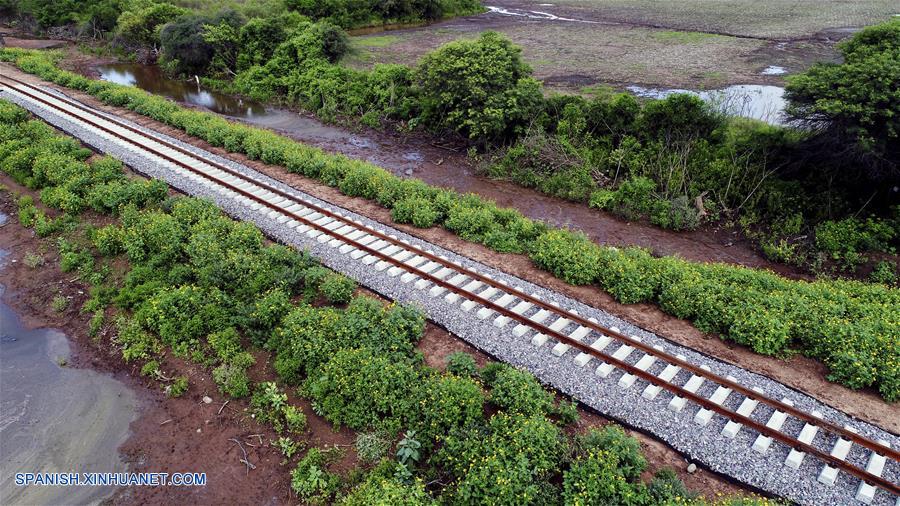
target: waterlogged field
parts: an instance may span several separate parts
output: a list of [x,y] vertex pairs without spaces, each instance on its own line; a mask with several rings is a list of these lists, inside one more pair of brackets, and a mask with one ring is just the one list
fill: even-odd
[[900,12],[900,5],[894,0],[847,1],[843,0],[691,0],[668,1],[648,0],[553,0],[549,2],[522,0],[495,0],[487,4],[541,10],[553,7],[563,9],[569,17],[661,26],[697,31],[724,33],[750,37],[795,39],[841,28],[856,28],[883,21]]
[[835,60],[834,41],[852,33],[852,28],[891,17],[890,2],[853,3],[819,2],[826,5],[819,9],[794,7],[800,14],[785,15],[789,10],[784,2],[766,3],[765,7],[751,7],[750,2],[677,2],[666,2],[574,0],[555,3],[507,0],[486,3],[492,12],[429,26],[353,38],[354,53],[345,63],[353,68],[367,68],[377,63],[410,63],[446,42],[462,38],[473,38],[486,29],[501,32],[522,47],[525,59],[534,69],[535,75],[550,88],[572,92],[585,92],[585,88],[604,83],[620,87],[632,84],[668,88],[711,89],[734,84],[783,84],[781,75],[766,75],[765,69],[773,65],[794,73],[804,70],[815,60]]
[[526,20],[494,14],[486,14],[483,21],[452,22],[445,25],[408,30],[390,35],[355,37],[353,43],[356,52],[348,64],[356,68],[363,68],[378,63],[408,63],[443,44],[461,38],[474,38],[483,30],[493,30],[505,34],[515,43],[522,46],[525,59],[534,69],[536,77],[550,87],[577,91],[600,83],[623,84],[640,83],[650,85],[701,88],[719,87],[727,84],[759,81],[762,70],[770,64],[763,52],[767,45],[766,41],[700,33],[684,32],[620,25],[604,25],[559,21]]

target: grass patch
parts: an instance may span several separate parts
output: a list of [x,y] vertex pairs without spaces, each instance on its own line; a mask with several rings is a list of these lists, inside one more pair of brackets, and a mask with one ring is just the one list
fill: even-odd
[[662,31],[656,31],[652,32],[651,37],[659,41],[668,43],[691,44],[695,44],[721,37],[719,35],[701,32],[687,31],[674,31],[664,30]]
[[394,35],[381,35],[379,36],[373,36],[357,37],[352,39],[352,45],[358,47],[388,47],[404,39]]

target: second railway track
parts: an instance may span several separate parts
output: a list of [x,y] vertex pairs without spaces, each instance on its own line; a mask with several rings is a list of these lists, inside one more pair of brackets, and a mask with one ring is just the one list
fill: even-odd
[[[195,148],[92,109],[70,99],[5,76],[0,81],[10,97],[36,112],[47,112],[124,151],[126,156],[143,157],[159,166],[156,176],[171,181],[165,174],[203,189],[199,193],[244,209],[231,214],[260,219],[262,229],[295,244],[297,235],[317,250],[328,251],[356,271],[357,277],[380,277],[410,292],[420,292],[419,300],[438,300],[464,314],[475,327],[490,327],[490,332],[516,341],[530,353],[546,348],[558,363],[566,362],[581,383],[589,364],[592,380],[603,386],[613,383],[624,399],[629,398],[658,409],[677,420],[694,425],[693,432],[720,439],[722,446],[750,443],[745,453],[747,461],[775,460],[820,489],[795,493],[777,484],[727,473],[756,487],[806,504],[824,504],[820,498],[828,498],[834,504],[871,503],[900,505],[898,438],[889,432],[870,437],[856,426],[830,416],[827,409],[804,409],[798,406],[799,396],[771,397],[759,385],[714,372],[713,368],[680,352],[677,348],[625,333],[552,298],[522,280],[513,280],[395,232],[307,196]],[[619,413],[607,413],[639,426]],[[709,467],[720,467],[698,455]],[[773,459],[778,451],[787,454]],[[813,470],[815,476],[803,476]]]

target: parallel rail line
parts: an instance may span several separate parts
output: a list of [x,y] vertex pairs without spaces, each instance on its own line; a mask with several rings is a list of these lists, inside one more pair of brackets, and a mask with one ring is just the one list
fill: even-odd
[[[798,468],[805,454],[813,455],[826,464],[819,477],[823,483],[833,484],[839,469],[861,480],[857,497],[864,502],[870,502],[876,486],[900,498],[900,485],[881,477],[887,459],[900,462],[900,453],[882,441],[875,441],[856,433],[854,429],[827,422],[817,412],[807,413],[794,407],[789,399],[778,400],[766,396],[762,391],[742,385],[733,378],[717,375],[704,366],[696,366],[680,355],[673,355],[631,336],[570,311],[415,245],[285,191],[106,115],[102,115],[70,99],[50,94],[30,84],[5,75],[10,91],[113,139],[132,150],[141,150],[171,166],[175,172],[214,187],[257,210],[268,209],[267,215],[340,251],[379,270],[390,268],[388,273],[406,283],[415,281],[418,289],[430,288],[432,297],[444,295],[449,302],[460,303],[466,312],[480,306],[477,316],[483,320],[495,315],[494,325],[501,328],[514,321],[519,323],[513,331],[519,338],[534,330],[533,344],[541,346],[551,337],[558,342],[552,352],[560,357],[572,349],[580,351],[574,362],[582,367],[593,359],[601,361],[596,374],[605,378],[615,367],[626,372],[618,384],[628,389],[638,377],[647,382],[642,397],[653,401],[662,389],[674,394],[668,407],[679,412],[688,400],[702,407],[694,419],[700,425],[708,424],[714,412],[729,421],[722,433],[733,438],[743,426],[760,433],[753,448],[764,454],[773,439],[783,443],[792,450],[785,464]],[[871,451],[865,470],[845,461],[853,443]],[[820,429],[838,438],[830,452],[811,443]],[[780,431],[788,416],[803,422],[805,426],[797,438]],[[774,410],[765,424],[750,417],[760,403]],[[706,380],[719,387],[708,399],[696,393]],[[736,412],[725,407],[725,400],[735,394],[744,397]],[[673,381],[682,370],[691,373],[690,379],[680,386]],[[635,349],[644,353],[634,365],[625,360]],[[658,376],[649,372],[650,367],[659,362],[667,365]],[[622,343],[613,353],[606,353],[614,342]],[[593,332],[599,335],[590,345],[586,340]],[[571,325],[577,328],[568,332],[562,331]]]

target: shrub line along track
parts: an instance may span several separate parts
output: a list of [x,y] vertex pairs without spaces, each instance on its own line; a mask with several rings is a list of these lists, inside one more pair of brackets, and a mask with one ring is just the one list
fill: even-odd
[[[107,116],[101,116],[74,101],[47,93],[32,85],[8,76],[2,77],[16,84],[7,87],[15,93],[118,139],[165,161],[194,178],[202,178],[224,189],[219,191],[249,202],[257,210],[264,207],[272,210],[268,215],[312,237],[358,260],[379,270],[394,266],[387,272],[407,283],[416,280],[416,287],[423,289],[434,283],[430,294],[435,297],[449,291],[448,300],[463,301],[463,309],[468,311],[479,305],[484,307],[476,313],[482,320],[498,312],[494,325],[501,327],[514,320],[520,323],[512,332],[521,338],[530,328],[537,332],[532,342],[541,346],[550,336],[559,342],[552,351],[559,357],[573,347],[581,352],[574,360],[581,367],[595,357],[603,362],[596,372],[605,378],[615,367],[627,372],[627,387],[638,377],[650,383],[642,397],[652,401],[662,388],[675,395],[669,407],[679,412],[687,399],[703,407],[694,419],[700,425],[706,425],[714,412],[728,419],[733,434],[745,425],[761,434],[757,440],[764,453],[773,438],[793,449],[785,464],[798,467],[805,453],[812,454],[827,464],[820,476],[820,481],[832,483],[837,468],[862,480],[858,497],[874,496],[874,485],[900,498],[900,486],[880,476],[888,458],[900,462],[900,452],[821,418],[816,412],[809,414],[795,408],[789,400],[781,401],[767,397],[759,390],[745,387],[732,378],[714,374],[708,368],[689,363],[683,356],[670,354],[611,328],[604,327],[591,318],[585,318],[443,257],[277,188]],[[865,470],[844,460],[853,442],[872,452]],[[820,428],[839,438],[830,453],[810,444]],[[796,438],[779,431],[788,415],[804,423],[804,428]],[[760,402],[776,411],[765,425],[749,417]],[[736,412],[724,407],[724,401],[733,391],[745,398]],[[719,386],[709,400],[695,393],[706,380]],[[671,382],[680,370],[692,373],[691,377],[682,387]],[[646,354],[633,365],[624,360],[635,348]],[[658,377],[647,371],[658,360],[668,365]],[[613,354],[603,352],[613,340],[623,343]],[[590,345],[582,340],[594,331],[601,336]],[[561,331],[571,323],[579,327],[567,335]],[[536,315],[524,316],[531,307],[540,309]],[[554,323],[544,325],[551,315],[555,315]]]

